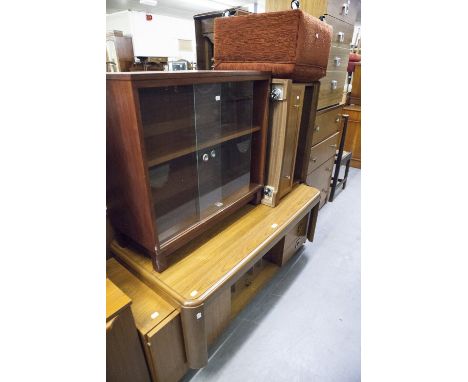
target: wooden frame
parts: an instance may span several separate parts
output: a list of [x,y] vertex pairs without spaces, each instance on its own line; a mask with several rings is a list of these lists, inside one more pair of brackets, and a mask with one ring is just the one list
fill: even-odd
[[201,368],[207,364],[209,333],[214,333],[225,325],[224,319],[215,322],[207,320],[206,316],[209,311],[209,307],[215,300],[222,301],[233,284],[238,280],[307,215],[307,239],[313,240],[319,205],[320,194],[318,190],[304,185],[297,185],[274,210],[264,205],[253,206],[248,204],[234,215],[230,216],[221,224],[180,250],[173,256],[171,260],[184,259],[170,266],[164,273],[153,272],[151,261],[140,252],[131,248],[122,248],[116,241],[112,245],[112,251],[117,258],[141,280],[158,294],[163,297],[180,311],[187,359],[190,368]]
[[[270,76],[269,72],[247,71],[182,71],[178,72],[159,72],[107,73],[107,204],[109,217],[114,228],[120,236],[122,244],[129,239],[139,245],[152,258],[154,269],[161,271],[167,268],[167,256],[249,202],[259,203],[263,187],[268,119],[268,100],[270,85]],[[215,212],[198,220],[165,241],[161,243],[158,237],[158,230],[154,208],[154,195],[150,189],[149,160],[142,123],[139,93],[141,89],[220,83],[238,83],[244,81],[253,81],[252,123],[251,136],[250,185],[248,189],[240,191]],[[168,100],[165,108],[177,108],[177,104],[172,106]],[[168,146],[174,142],[169,137]]]
[[292,190],[297,148],[303,105],[304,95],[306,84],[293,84],[292,80],[280,79],[272,79],[272,94],[276,94],[276,97],[270,100],[269,136],[268,143],[268,159],[266,183],[262,200],[263,204],[275,207],[282,197]]

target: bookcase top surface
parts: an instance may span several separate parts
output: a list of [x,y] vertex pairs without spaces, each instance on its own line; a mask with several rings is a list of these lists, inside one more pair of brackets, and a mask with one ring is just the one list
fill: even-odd
[[219,78],[230,77],[235,78],[244,77],[248,80],[268,80],[271,76],[271,72],[265,71],[235,70],[186,70],[182,71],[164,71],[156,72],[158,71],[150,72],[146,71],[134,72],[122,72],[106,73],[106,80],[131,81],[140,81],[176,79],[203,79],[212,78],[214,79]]
[[174,262],[162,273],[155,272],[150,258],[130,248],[122,248],[115,241],[112,245],[112,250],[115,254],[139,273],[144,273],[163,289],[174,297],[185,302],[202,303],[213,293],[221,287],[261,251],[274,241],[285,234],[288,228],[297,218],[311,210],[318,202],[321,193],[317,189],[302,184],[297,186],[274,208],[260,204],[256,206],[247,205],[226,219],[217,227],[208,231],[173,254]]

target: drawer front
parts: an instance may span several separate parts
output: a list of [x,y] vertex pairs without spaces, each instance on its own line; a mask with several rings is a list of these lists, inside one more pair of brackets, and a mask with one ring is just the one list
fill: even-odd
[[346,73],[349,60],[349,49],[344,48],[340,47],[331,47],[330,51],[328,64],[327,71],[342,71]]
[[306,184],[313,187],[319,189],[321,194],[320,207],[322,207],[327,201],[330,184],[335,159],[334,156],[320,166],[316,170],[309,174],[306,180]]
[[[309,215],[307,215],[302,219],[285,235],[284,248],[286,249],[291,247],[296,247],[296,249],[305,242],[306,236],[307,224]],[[296,244],[300,242],[302,244]]]
[[314,146],[332,135],[340,131],[340,128],[342,124],[342,107],[338,107],[325,112],[321,112],[317,114],[315,121],[313,134],[312,139],[312,146]]
[[286,132],[284,145],[283,162],[282,164],[280,181],[278,193],[280,199],[291,190],[294,174],[294,166],[296,157],[298,138],[302,112],[302,106],[304,95],[304,86],[299,84],[293,84],[291,91],[289,102],[290,104],[288,112]]
[[328,0],[327,9],[327,14],[328,14],[346,22],[354,25],[360,6],[360,0]]
[[324,21],[333,27],[333,34],[331,43],[332,47],[337,47],[349,49],[351,44],[354,31],[354,26],[335,18],[330,16],[326,16]]
[[328,160],[333,157],[334,158],[336,151],[338,145],[337,144],[338,133],[335,133],[330,137],[318,144],[312,147],[310,154],[309,167],[309,174],[320,166]]
[[344,71],[328,71],[326,76],[320,80],[320,90],[319,95],[318,104],[317,108],[320,109],[337,104],[341,103],[343,96],[347,73]]

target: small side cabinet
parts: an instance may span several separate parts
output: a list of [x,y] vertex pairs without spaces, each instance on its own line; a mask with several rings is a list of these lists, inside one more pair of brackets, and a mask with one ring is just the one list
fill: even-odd
[[[139,350],[142,358],[141,347],[143,349],[153,382],[178,382],[188,370],[185,351],[180,313],[176,309],[148,287],[113,258],[107,261],[106,265],[107,277],[133,300],[131,308],[135,321],[134,336],[138,342],[138,332],[141,342]],[[124,381],[144,381],[133,377]]]
[[126,382],[130,381],[139,382],[149,382],[150,380],[148,369],[145,361],[141,344],[139,340],[132,312],[130,308],[131,302],[130,298],[120,290],[120,289],[108,279],[106,281],[106,367],[107,381],[118,382]]
[[274,207],[284,195],[291,191],[293,185],[294,171],[303,104],[305,88],[306,84],[293,84],[291,80],[279,79],[273,79],[270,103],[268,162],[267,173],[267,179],[262,200],[263,204]]

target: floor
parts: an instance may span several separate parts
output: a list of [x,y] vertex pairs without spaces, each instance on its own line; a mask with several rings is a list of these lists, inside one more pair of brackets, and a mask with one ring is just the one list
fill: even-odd
[[360,303],[361,299],[360,288],[360,170],[351,168],[346,189],[338,195],[333,203],[328,203],[320,210],[314,243],[307,243],[252,301],[231,324],[211,351],[208,365],[203,369],[191,372],[184,378],[184,382],[217,381],[225,382],[234,381],[270,381],[345,382],[360,381]]

